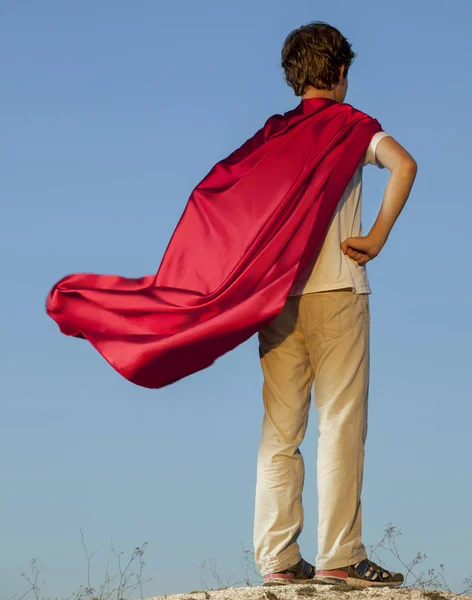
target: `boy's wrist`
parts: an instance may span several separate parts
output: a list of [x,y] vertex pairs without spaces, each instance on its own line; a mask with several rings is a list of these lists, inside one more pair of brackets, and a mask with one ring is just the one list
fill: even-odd
[[378,250],[380,252],[386,243],[388,238],[388,234],[384,233],[373,228],[367,236],[372,243]]

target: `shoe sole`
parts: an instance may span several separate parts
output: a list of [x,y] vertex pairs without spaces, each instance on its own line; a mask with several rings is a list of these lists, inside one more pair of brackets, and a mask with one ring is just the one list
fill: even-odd
[[349,586],[354,588],[381,587],[397,587],[401,586],[405,582],[376,582],[355,578],[348,577],[344,579],[332,577],[319,577],[311,581],[314,583],[329,585],[334,585],[339,584]]
[[262,582],[264,587],[285,585],[286,586],[291,585],[295,585],[312,584],[316,583],[315,579],[296,579],[290,580],[273,578],[272,580]]

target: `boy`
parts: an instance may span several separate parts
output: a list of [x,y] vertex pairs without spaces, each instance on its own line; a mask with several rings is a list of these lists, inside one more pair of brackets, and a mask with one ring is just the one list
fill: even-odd
[[[402,585],[402,574],[392,573],[368,560],[361,538],[361,494],[366,434],[369,375],[369,285],[365,265],[380,253],[410,193],[417,171],[416,163],[409,153],[388,134],[382,131],[373,136],[367,151],[340,200],[319,253],[291,291],[283,310],[270,325],[259,332],[261,364],[264,376],[263,397],[265,411],[258,457],[254,533],[255,559],[266,585],[313,582],[332,583],[342,582],[357,587]],[[315,22],[291,32],[282,48],[282,64],[287,82],[304,103],[316,102],[316,98],[328,98],[343,103],[347,92],[349,68],[355,56],[348,41],[337,29],[323,22]],[[302,491],[304,480],[304,463],[299,448],[306,431],[313,383],[319,416],[318,470],[317,474],[319,507],[318,554],[315,568],[302,559],[297,541],[303,527]],[[362,167],[368,164],[389,169],[390,175],[379,214],[370,232],[363,238],[361,230]]]

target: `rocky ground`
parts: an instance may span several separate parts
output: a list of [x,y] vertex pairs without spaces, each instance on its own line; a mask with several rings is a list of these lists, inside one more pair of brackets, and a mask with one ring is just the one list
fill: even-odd
[[464,600],[472,600],[472,596],[468,596],[436,591],[426,591],[408,588],[370,588],[361,590],[339,585],[297,585],[262,587],[229,588],[212,591],[197,591],[188,593],[150,598],[143,600],[273,600],[307,600],[311,598],[318,600],[369,600],[373,599],[384,600],[446,600],[456,598],[460,598]]

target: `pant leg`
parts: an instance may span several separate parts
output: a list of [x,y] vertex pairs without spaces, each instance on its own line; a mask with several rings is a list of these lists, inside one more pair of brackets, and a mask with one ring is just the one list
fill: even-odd
[[355,295],[351,291],[341,290],[304,295],[300,307],[300,318],[315,374],[315,402],[319,412],[319,431],[317,472],[319,521],[318,528],[318,554],[316,564],[318,570],[338,568],[354,564],[366,558],[366,551],[361,539],[362,515],[361,497],[364,463],[364,448],[367,432],[367,412],[368,404],[370,316],[368,295]]
[[254,530],[255,561],[262,575],[283,570],[292,566],[300,560],[300,551],[297,540],[302,530],[304,517],[302,503],[302,493],[305,475],[303,458],[299,448],[306,431],[311,399],[311,390],[313,383],[313,372],[298,321],[298,297],[289,297],[283,310],[270,326],[259,333],[259,350],[264,378],[263,397],[265,411],[262,426],[262,439],[258,451]]

